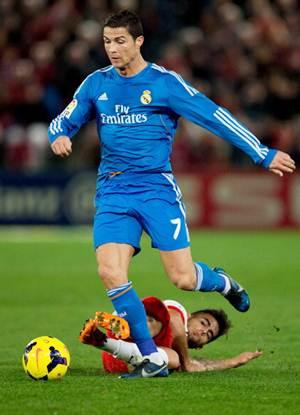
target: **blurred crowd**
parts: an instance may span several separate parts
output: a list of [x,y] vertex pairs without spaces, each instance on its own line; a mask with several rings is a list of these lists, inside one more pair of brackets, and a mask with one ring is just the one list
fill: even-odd
[[[37,171],[59,167],[70,169],[89,168],[97,165],[100,150],[94,124],[89,125],[77,135],[73,157],[61,164],[51,155],[47,137],[47,124],[69,103],[76,88],[89,73],[108,64],[101,41],[101,23],[108,13],[126,8],[136,11],[142,17],[146,39],[143,54],[147,60],[156,62],[178,72],[200,90],[219,104],[226,107],[267,145],[289,152],[299,163],[300,159],[300,8],[297,0],[162,0],[0,0],[0,169],[24,171]],[[251,161],[239,151],[193,124],[183,121],[180,125],[174,147],[173,159],[178,170],[206,169],[231,165],[250,167]]]

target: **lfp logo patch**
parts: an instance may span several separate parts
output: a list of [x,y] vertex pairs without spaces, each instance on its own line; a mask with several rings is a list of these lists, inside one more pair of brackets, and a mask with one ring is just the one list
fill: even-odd
[[144,90],[140,98],[141,103],[145,105],[147,105],[151,103],[152,101],[151,91],[149,90]]
[[65,109],[62,114],[62,116],[69,119],[71,115],[77,106],[77,102],[78,103],[76,99],[73,99],[70,103]]

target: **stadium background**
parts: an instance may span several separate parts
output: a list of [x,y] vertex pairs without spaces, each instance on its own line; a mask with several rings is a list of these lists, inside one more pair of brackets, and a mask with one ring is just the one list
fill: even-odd
[[[93,198],[96,168],[99,160],[100,149],[94,123],[87,126],[76,137],[72,156],[65,161],[55,157],[50,151],[47,136],[47,123],[69,103],[76,88],[89,73],[108,64],[102,45],[100,23],[108,13],[125,7],[136,10],[143,20],[146,40],[143,50],[144,57],[178,72],[216,102],[228,108],[258,136],[264,144],[286,151],[298,162],[300,158],[300,93],[299,88],[300,54],[300,11],[296,0],[209,1],[185,0],[180,1],[92,0],[82,2],[78,0],[1,0],[0,5],[0,77],[1,81],[0,102],[0,223],[82,224],[91,222],[93,214]],[[191,225],[197,226],[273,228],[279,226],[299,227],[300,222],[300,181],[296,174],[292,179],[280,180],[254,166],[248,157],[222,140],[184,120],[180,124],[174,146],[173,163],[184,192]]]

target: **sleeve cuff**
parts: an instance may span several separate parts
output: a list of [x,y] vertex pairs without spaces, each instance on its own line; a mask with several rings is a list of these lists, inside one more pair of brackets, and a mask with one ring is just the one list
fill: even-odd
[[263,167],[267,169],[271,163],[275,156],[277,152],[277,150],[275,149],[269,149],[269,151],[267,155],[264,160],[260,163]]
[[48,132],[48,139],[51,145],[56,139],[57,138],[62,135],[65,135],[62,133],[55,135],[51,134],[51,136]]

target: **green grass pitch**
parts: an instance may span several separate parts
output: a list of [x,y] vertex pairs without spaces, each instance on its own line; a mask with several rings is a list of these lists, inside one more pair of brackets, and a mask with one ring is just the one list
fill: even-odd
[[[227,371],[196,374],[176,373],[165,379],[155,379],[124,381],[102,372],[98,350],[78,343],[78,334],[83,321],[99,309],[112,310],[98,279],[89,229],[2,229],[0,233],[0,306],[1,310],[0,413],[16,415],[38,414],[67,415],[85,414],[92,415],[128,414],[217,415],[254,414],[295,415],[300,413],[300,300],[300,235],[295,232],[230,233],[201,231],[192,233],[193,257],[213,265],[222,265],[248,289],[252,302],[251,310],[245,314],[237,313],[219,294],[191,293],[177,290],[165,277],[156,251],[150,248],[148,239],[143,240],[143,251],[132,263],[130,275],[140,296],[151,295],[179,300],[191,310],[207,307],[223,307],[230,316],[234,326],[227,338],[221,339],[194,354],[208,358],[230,357],[243,351],[262,349],[264,356],[240,368]],[[25,346],[31,339],[41,335],[53,335],[66,343],[71,353],[71,368],[63,380],[49,382],[35,382],[24,374],[21,364],[21,357]]]

